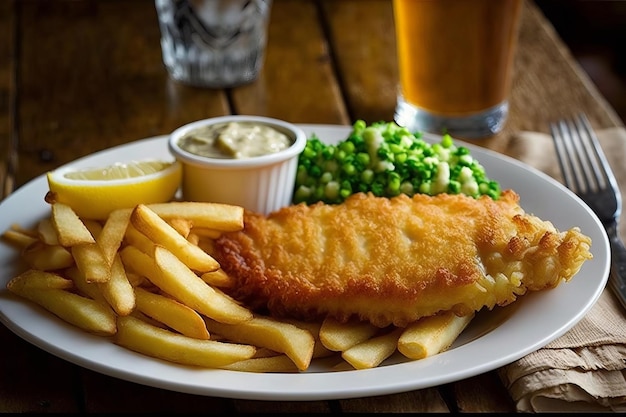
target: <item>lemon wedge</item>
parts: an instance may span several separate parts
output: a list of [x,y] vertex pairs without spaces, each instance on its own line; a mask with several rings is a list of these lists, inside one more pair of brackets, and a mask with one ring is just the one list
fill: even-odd
[[179,187],[182,176],[182,166],[178,161],[143,160],[139,161],[120,162],[105,166],[79,169],[70,167],[58,169],[47,173],[47,177],[50,193],[49,199],[70,205],[81,218],[100,220],[106,219],[113,210],[121,208],[131,208],[139,204],[162,203],[173,199]]

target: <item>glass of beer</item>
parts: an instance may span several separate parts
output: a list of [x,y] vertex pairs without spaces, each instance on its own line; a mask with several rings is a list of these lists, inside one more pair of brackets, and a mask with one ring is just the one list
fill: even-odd
[[514,55],[517,40],[522,0],[393,0],[400,82],[400,88],[394,121],[412,130],[442,134],[447,132],[453,136],[471,139],[492,136],[503,128],[508,114],[508,95],[510,88]]

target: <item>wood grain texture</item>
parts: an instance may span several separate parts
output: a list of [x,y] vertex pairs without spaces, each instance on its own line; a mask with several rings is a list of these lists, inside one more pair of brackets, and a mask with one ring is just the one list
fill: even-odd
[[231,113],[223,91],[210,92],[181,85],[170,80],[165,71],[160,53],[160,36],[153,2],[148,0],[132,1],[59,1],[52,2],[26,1],[20,3],[22,32],[19,40],[21,53],[19,126],[20,140],[20,171],[17,178],[19,184],[54,167],[95,151],[143,138],[170,132],[180,125],[202,118]]
[[452,396],[455,400],[458,411],[462,413],[469,413],[492,412],[509,413],[515,411],[515,407],[506,390],[495,373],[486,373],[451,384]]
[[15,76],[16,64],[16,44],[14,35],[16,30],[16,14],[14,1],[8,1],[0,3],[0,200],[8,195],[14,188],[14,172],[17,158],[16,139],[14,135],[16,84]]
[[443,413],[451,411],[436,388],[429,388],[427,389],[417,390],[404,393],[343,400],[339,401],[342,413],[392,413],[405,412],[428,413]]
[[80,411],[80,405],[77,399],[77,377],[80,371],[79,367],[56,357],[21,339],[5,327],[0,326],[0,339],[2,343],[0,350],[3,359],[0,363],[0,412],[5,413],[74,413]]
[[334,412],[333,401],[279,401],[281,402],[271,401],[241,400],[234,400],[235,410],[239,413],[245,414],[254,413],[282,413],[299,414],[314,413],[325,414]]
[[345,1],[321,0],[321,12],[327,27],[329,43],[336,64],[338,79],[342,86],[351,121],[362,119],[369,123],[384,120],[393,120],[397,94],[398,75],[392,5],[390,1],[380,0],[349,0]]
[[106,414],[117,413],[183,413],[194,414],[229,413],[234,411],[232,403],[229,399],[208,396],[196,395],[154,388],[149,386],[121,380],[84,369],[81,373],[80,381],[84,395],[85,412]]
[[320,22],[315,2],[308,0],[275,0],[268,33],[268,44],[265,63],[259,77],[254,83],[236,88],[232,92],[235,113],[260,115],[281,118],[294,123],[346,124],[351,122],[347,115],[345,105],[336,79],[323,28]]

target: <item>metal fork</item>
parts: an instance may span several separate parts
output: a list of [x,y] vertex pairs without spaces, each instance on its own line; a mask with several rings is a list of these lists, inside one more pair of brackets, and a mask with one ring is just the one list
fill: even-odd
[[626,249],[619,235],[619,217],[621,213],[622,203],[621,194],[616,180],[587,117],[582,114],[571,120],[563,120],[550,124],[551,133],[553,138],[558,159],[565,185],[582,199],[596,214],[604,226],[610,241],[611,251],[611,275],[609,279],[609,284],[622,305],[626,310]]

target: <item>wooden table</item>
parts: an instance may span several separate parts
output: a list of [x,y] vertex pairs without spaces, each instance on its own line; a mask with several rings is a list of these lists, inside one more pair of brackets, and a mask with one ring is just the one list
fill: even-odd
[[[154,1],[14,0],[0,3],[0,199],[28,181],[60,165],[102,149],[169,132],[189,121],[231,113],[271,116],[297,123],[350,124],[358,118],[367,121],[392,120],[395,106],[397,75],[391,2],[387,0],[274,0],[265,66],[258,81],[227,91],[190,88],[169,80],[162,63]],[[153,388],[102,375],[64,361],[20,339],[5,327],[0,325],[0,412],[234,412],[441,412],[514,411],[514,404],[494,371],[446,385],[380,397],[325,401],[271,402],[197,396]],[[515,133],[523,130],[548,132],[548,121],[583,111],[587,113],[594,127],[600,129],[624,125],[573,60],[572,56],[534,4],[526,3],[524,9],[510,105],[510,118],[503,133],[477,144],[515,156]]]

